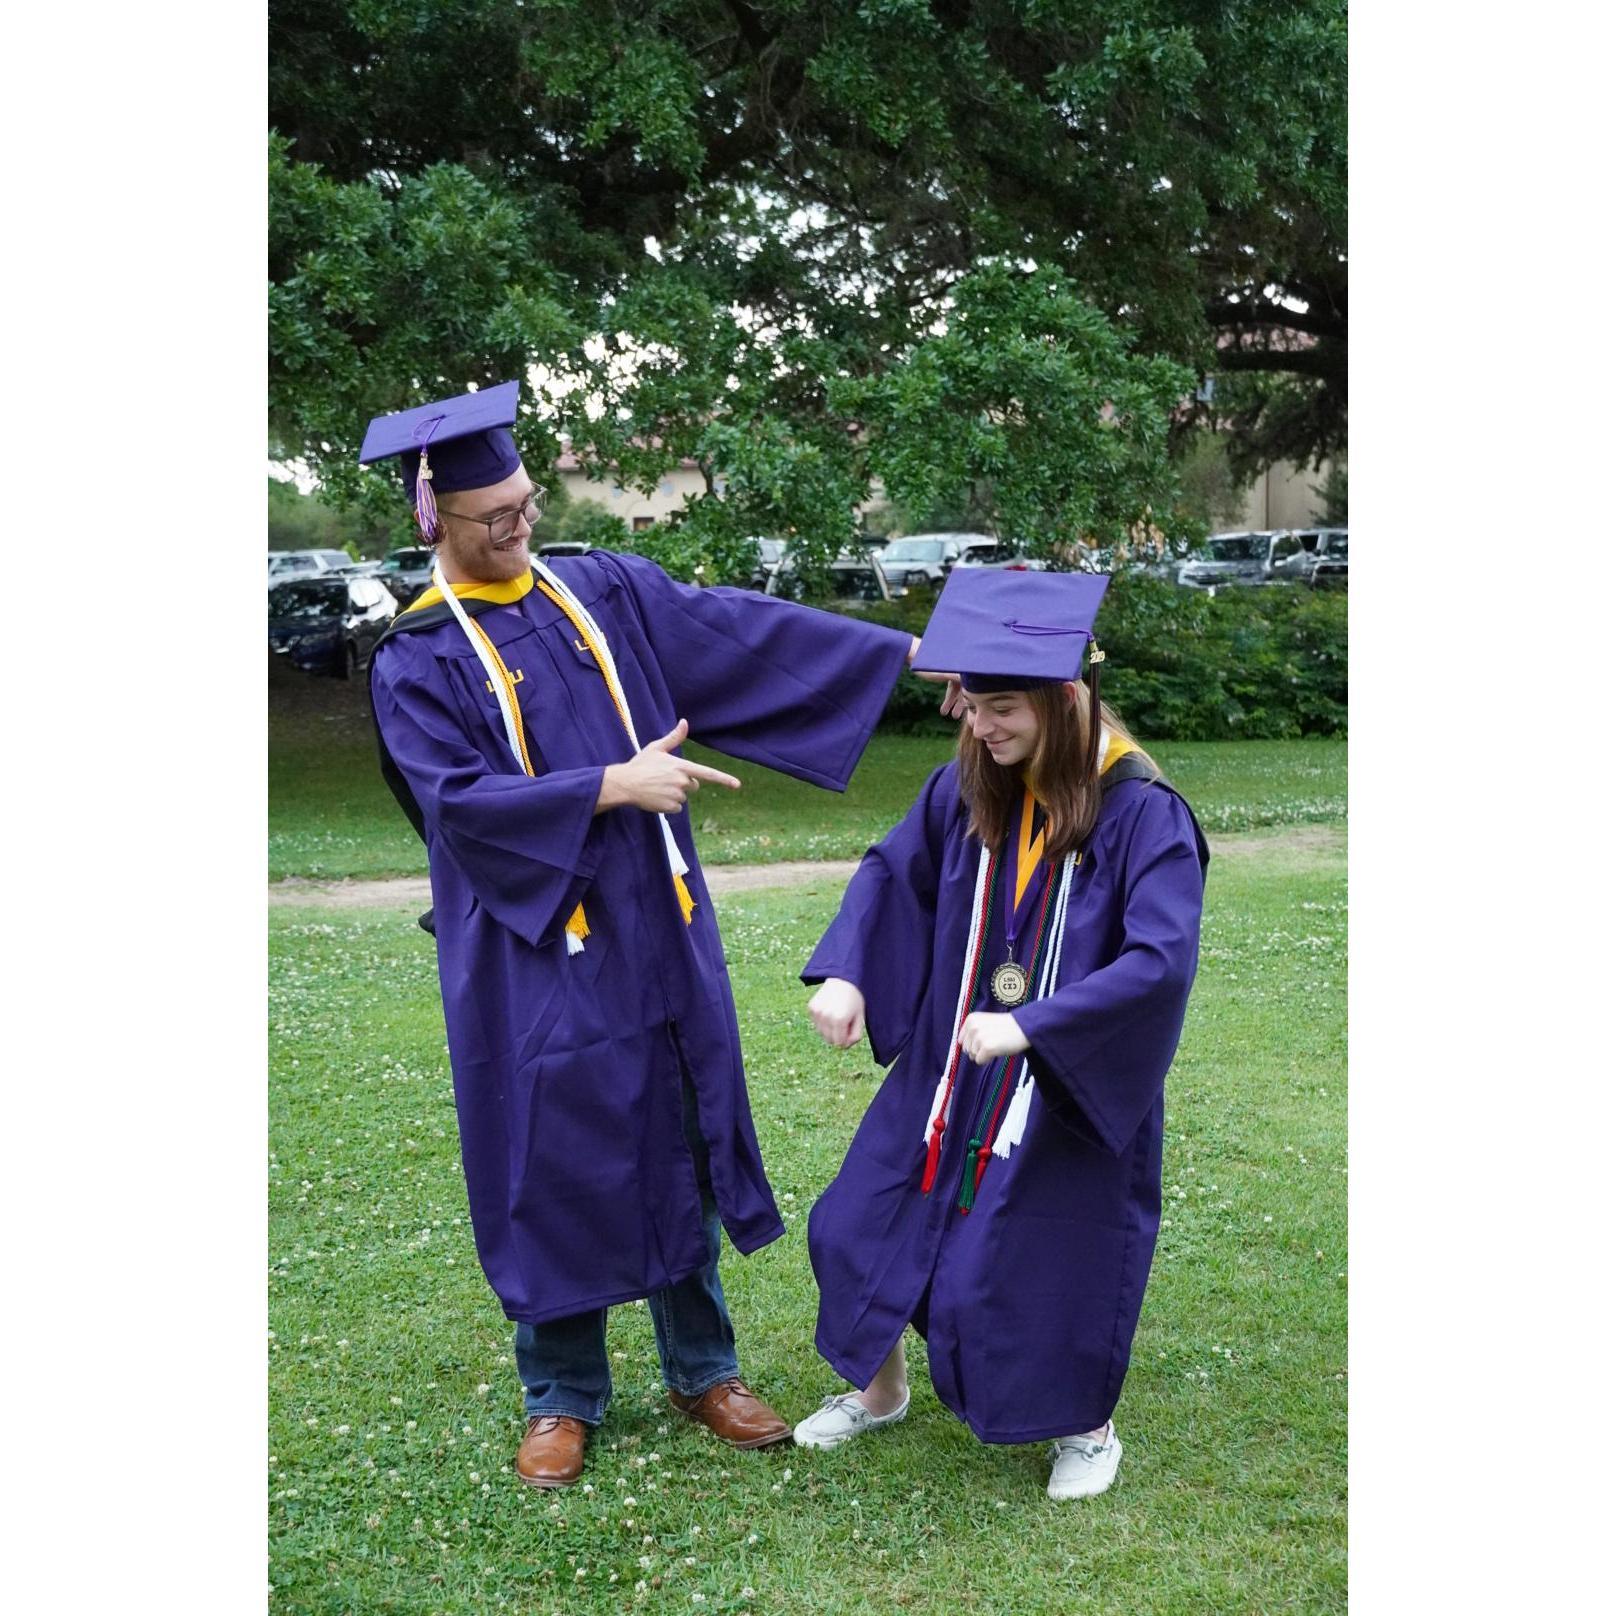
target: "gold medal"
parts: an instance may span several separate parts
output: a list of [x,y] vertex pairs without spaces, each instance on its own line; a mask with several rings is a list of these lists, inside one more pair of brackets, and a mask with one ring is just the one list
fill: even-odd
[[1011,1006],[1021,1004],[1027,996],[1028,982],[1026,971],[1012,959],[1001,964],[993,971],[990,981],[990,990],[995,1000],[1004,1005]]

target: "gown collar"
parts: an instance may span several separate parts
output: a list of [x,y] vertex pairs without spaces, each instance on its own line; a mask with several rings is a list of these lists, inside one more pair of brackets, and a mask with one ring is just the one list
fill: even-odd
[[[524,598],[534,588],[534,573],[530,570],[514,579],[489,583],[455,583],[450,586],[457,599],[486,601],[498,604],[511,604]],[[430,586],[406,608],[406,613],[425,609],[443,602],[444,596],[436,586]]]

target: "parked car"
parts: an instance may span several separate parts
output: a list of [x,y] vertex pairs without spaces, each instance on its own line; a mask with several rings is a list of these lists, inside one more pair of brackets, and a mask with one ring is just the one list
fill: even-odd
[[343,551],[336,550],[309,549],[294,551],[268,551],[267,582],[269,586],[299,578],[314,577],[352,564],[353,558]]
[[1308,582],[1315,587],[1346,587],[1348,570],[1348,535],[1346,529],[1329,531],[1321,536],[1319,553],[1308,576]]
[[433,551],[425,546],[395,549],[381,563],[376,576],[403,607],[409,604],[431,584]]
[[770,579],[779,566],[785,555],[785,542],[778,539],[758,536],[751,539],[757,551],[753,574],[748,585],[751,589],[766,591]]
[[910,535],[894,538],[879,552],[878,558],[889,579],[895,583],[914,588],[924,586],[939,589],[955,565],[960,564],[966,557],[997,548],[999,541],[986,534],[945,532]]
[[1029,556],[1012,541],[997,540],[985,547],[973,547],[960,559],[959,566],[969,568],[991,568],[1000,570],[1041,571],[1050,569],[1046,560]]
[[550,559],[558,557],[570,557],[581,556],[598,547],[586,541],[569,541],[557,540],[529,547],[534,555]]
[[1297,530],[1288,536],[1294,540],[1295,548],[1273,560],[1272,569],[1273,578],[1309,582],[1315,567],[1322,557],[1330,541],[1337,536],[1345,541],[1347,529],[1343,528],[1316,528],[1305,530]]
[[268,594],[270,649],[303,671],[351,678],[368,663],[371,652],[399,608],[397,600],[378,578],[325,576],[276,585]]
[[1199,552],[1181,564],[1177,574],[1177,583],[1190,587],[1209,588],[1227,585],[1258,586],[1274,581],[1273,562],[1300,547],[1291,532],[1281,530],[1217,534],[1211,536]]
[[[840,610],[856,612],[865,608],[872,602],[890,600],[903,591],[893,589],[881,564],[870,555],[859,555],[850,551],[831,564],[831,604]],[[765,593],[794,601],[802,601],[810,597],[806,582],[793,563],[792,557],[788,552],[769,578]]]
[[953,535],[921,534],[893,538],[874,555],[891,580],[910,588],[925,586],[938,589],[966,551],[964,545]]

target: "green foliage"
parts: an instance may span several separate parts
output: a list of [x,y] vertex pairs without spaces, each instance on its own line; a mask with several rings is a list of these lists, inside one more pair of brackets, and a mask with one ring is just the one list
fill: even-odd
[[268,548],[273,550],[340,549],[356,557],[384,555],[394,535],[390,524],[366,519],[362,514],[338,509],[319,496],[302,494],[295,484],[268,477]]
[[1244,487],[1234,476],[1227,440],[1220,434],[1203,429],[1190,434],[1178,448],[1176,458],[1182,512],[1202,532],[1228,530],[1240,521],[1245,508]]
[[1313,491],[1321,501],[1313,519],[1322,526],[1346,526],[1348,522],[1348,468],[1344,462],[1335,462],[1322,483],[1313,485]]
[[831,406],[862,425],[867,463],[895,500],[909,509],[931,509],[963,488],[980,497],[991,531],[1013,536],[1031,553],[1047,555],[1078,542],[1088,544],[1101,565],[1132,526],[1174,497],[1167,452],[1169,420],[1175,403],[1194,386],[1191,372],[1166,360],[1132,355],[1125,334],[1082,296],[1069,278],[1055,271],[1029,273],[990,263],[957,283],[944,330],[926,334],[903,364],[871,377],[838,379],[828,388]]
[[[1104,650],[1103,694],[1140,737],[1173,741],[1276,740],[1308,736],[1344,737],[1347,730],[1347,598],[1344,593],[1293,586],[1224,589],[1213,595],[1137,572],[1115,573],[1096,628]],[[905,672],[889,701],[882,727],[916,735],[949,733],[953,728],[938,716],[939,687]],[[859,615],[922,635],[935,598],[920,594],[886,606],[874,605]]]
[[1103,668],[1104,694],[1138,734],[1182,740],[1279,739],[1302,736],[1345,736],[1347,725],[1347,603],[1345,594],[1293,586],[1222,589],[1215,596],[1141,574],[1123,573],[1113,578],[1098,626],[1107,658]]
[[[1145,506],[1164,511],[1159,412],[1190,366],[1291,387],[1286,443],[1336,450],[1344,433],[1344,0],[1237,0],[1209,9],[1168,0],[972,0],[945,8],[908,0],[849,6],[830,0],[653,0],[627,7],[614,0],[275,0],[271,7],[270,314],[272,436],[345,500],[382,498],[352,456],[368,415],[542,368],[547,390],[517,426],[528,468],[545,479],[563,429],[641,489],[686,457],[729,496],[683,541],[718,565],[745,534],[797,532],[809,556],[833,553],[880,462],[919,510],[981,484],[991,508],[1035,537],[1089,525],[1103,541]],[[1108,439],[1093,424],[1101,403],[1120,415]],[[1265,432],[1263,412],[1238,411],[1241,432]]]
[[289,550],[319,548],[347,549],[348,545],[341,515],[322,501],[302,494],[295,485],[268,477],[268,548],[272,550]]

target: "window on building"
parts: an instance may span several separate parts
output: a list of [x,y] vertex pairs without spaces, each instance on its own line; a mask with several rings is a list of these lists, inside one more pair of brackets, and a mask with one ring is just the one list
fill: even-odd
[[636,532],[644,531],[654,526],[654,518],[649,516],[637,516],[632,519],[632,530]]

